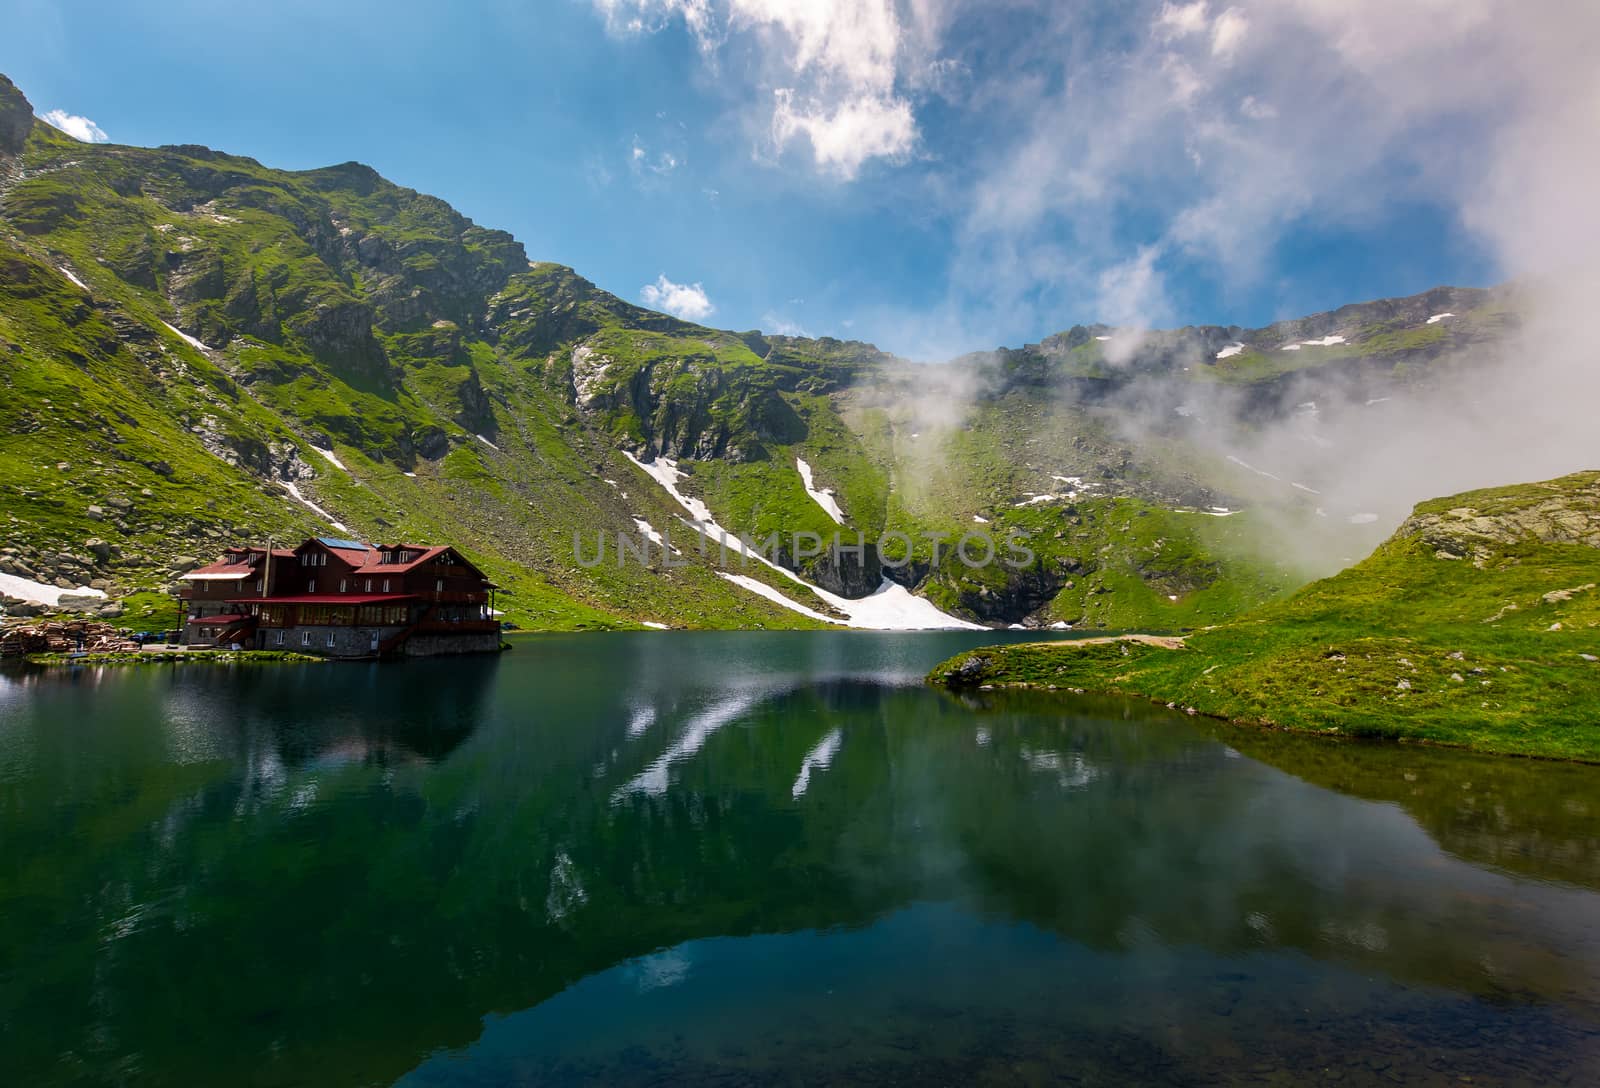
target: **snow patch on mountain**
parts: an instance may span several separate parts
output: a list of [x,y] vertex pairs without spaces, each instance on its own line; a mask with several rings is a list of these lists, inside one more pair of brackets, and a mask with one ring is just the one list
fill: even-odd
[[[853,600],[836,595],[815,585],[744,546],[741,541],[718,524],[703,501],[681,493],[678,485],[683,475],[672,460],[659,456],[648,465],[625,451],[627,459],[657,482],[694,519],[685,523],[731,552],[759,563],[806,589],[847,617],[845,626],[883,630],[985,629],[984,627],[941,612],[931,602],[913,595],[904,587],[883,578],[878,589],[867,597]],[[749,576],[718,571],[719,576],[790,610],[836,625],[840,622],[785,597],[775,589]]]
[[837,625],[839,621],[791,600],[774,588],[748,575],[717,571],[718,576],[772,602],[786,609],[816,620]]
[[195,337],[186,333],[167,322],[161,321],[162,325],[189,345],[199,351],[208,354],[214,350]]
[[832,489],[819,489],[815,487],[811,466],[804,460],[796,457],[796,466],[808,495],[826,512],[835,523],[843,525],[845,521],[842,510],[836,500]]
[[305,496],[294,482],[284,481],[283,485],[290,495],[326,521],[334,528],[342,532],[349,533],[349,527],[337,520],[324,509]]
[[310,445],[311,449],[336,467],[342,470],[348,471],[347,467],[331,449],[325,449],[314,445]]
[[84,586],[73,588],[64,588],[5,573],[0,573],[0,594],[22,600],[50,606],[57,606],[62,595],[88,596],[102,598],[106,596],[104,591]]
[[1282,478],[1270,472],[1258,468],[1233,455],[1227,455],[1226,460],[1260,476],[1274,480],[1274,481],[1283,482]]

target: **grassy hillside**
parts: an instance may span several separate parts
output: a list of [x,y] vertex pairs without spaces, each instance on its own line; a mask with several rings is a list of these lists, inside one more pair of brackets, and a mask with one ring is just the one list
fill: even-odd
[[[573,542],[638,535],[640,522],[683,538],[679,506],[627,459],[674,458],[687,490],[734,533],[906,533],[916,543],[898,578],[948,611],[986,622],[1174,629],[1218,620],[1279,596],[1316,573],[1281,562],[1272,534],[1309,512],[1299,496],[1257,497],[1247,474],[1213,456],[1178,415],[1130,444],[1116,391],[1139,381],[1177,402],[1198,382],[1262,389],[1265,404],[1290,396],[1272,385],[1287,369],[1342,372],[1355,363],[1383,376],[1490,333],[1508,311],[1499,295],[1444,289],[1411,299],[1366,304],[1253,332],[1210,327],[1141,334],[1133,357],[1111,359],[1122,332],[1077,328],[1034,346],[931,365],[910,364],[864,343],[713,330],[632,305],[557,264],[530,261],[518,241],[355,163],[292,173],[203,147],[83,145],[37,120],[23,95],[0,76],[0,509],[13,574],[123,593],[169,589],[175,565],[240,541],[334,532],[379,540],[453,541],[502,583],[511,619],[551,630],[659,623],[690,626],[811,626],[813,622],[724,580],[696,553],[683,564],[579,565]],[[972,571],[923,537],[977,530],[1029,533],[1036,563]],[[873,555],[854,565],[784,559],[826,588],[853,597],[872,591],[881,575]],[[1346,345],[1274,354],[1271,368],[1214,358],[1220,346],[1241,338],[1253,352],[1288,336],[1327,335],[1346,330]],[[796,462],[803,459],[845,512],[842,530],[805,491]],[[813,608],[817,600],[770,570],[748,571]],[[1259,507],[1223,520],[1195,512],[1245,502]],[[1448,327],[1425,319],[1443,306],[1459,313]]]
[[1032,645],[974,651],[939,665],[930,679],[951,686],[1014,684],[1127,692],[1238,720],[1296,730],[1455,744],[1495,752],[1600,761],[1600,509],[1600,471],[1534,484],[1478,491],[1421,504],[1396,534],[1364,562],[1236,620],[1192,635],[1181,649],[1121,641],[1082,645]]
[[[530,265],[510,236],[477,227],[432,198],[392,185],[358,164],[294,174],[200,148],[143,149],[79,144],[41,123],[32,123],[0,181],[0,475],[7,540],[23,575],[127,590],[164,587],[174,560],[211,554],[229,542],[347,530],[371,539],[454,540],[506,587],[508,614],[523,625],[547,628],[633,626],[644,620],[693,626],[815,626],[813,622],[727,584],[702,564],[681,568],[575,564],[573,535],[636,533],[636,517],[666,528],[677,508],[621,456],[611,435],[582,427],[543,350],[584,329],[566,295],[591,289],[567,269]],[[607,312],[602,317],[675,327],[682,324],[619,304]],[[28,108],[7,84],[11,110]]]

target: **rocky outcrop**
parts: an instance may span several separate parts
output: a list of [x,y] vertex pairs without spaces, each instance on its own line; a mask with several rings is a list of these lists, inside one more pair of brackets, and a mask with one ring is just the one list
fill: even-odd
[[1423,504],[1398,529],[1391,541],[1417,543],[1442,560],[1470,559],[1479,565],[1491,561],[1519,543],[1530,542],[1577,544],[1600,549],[1600,472],[1585,472],[1538,484],[1489,490]]
[[781,552],[776,559],[781,565],[794,569],[803,577],[825,590],[852,600],[865,597],[878,590],[884,578],[884,567],[874,544],[863,544],[862,555],[853,552],[854,539],[847,534],[843,534],[844,549],[836,550],[830,544],[825,554],[798,566],[790,555]]
[[303,340],[314,355],[344,368],[350,368],[353,362],[359,370],[371,370],[382,357],[382,350],[372,336],[372,309],[366,304],[354,299],[328,299],[296,315],[289,323],[292,332]]
[[630,369],[582,344],[572,351],[569,397],[585,413],[623,418],[642,436],[638,453],[699,460],[716,459],[738,462],[767,460],[769,445],[785,445],[804,439],[807,427],[781,394],[781,387],[769,373],[745,367],[727,367],[710,355],[653,359]]
[[[108,589],[110,584],[106,579],[108,567],[121,557],[121,548],[99,538],[90,538],[84,543],[85,552],[58,550],[40,550],[30,554],[10,545],[0,550],[0,573],[63,590],[73,590],[85,587],[98,590]],[[105,598],[97,598],[102,605]]]
[[1061,591],[1070,584],[1077,567],[1075,562],[1041,563],[1025,570],[1010,571],[1003,580],[963,576],[959,566],[947,565],[929,579],[933,585],[940,585],[954,598],[953,607],[958,613],[982,622],[1005,624],[1038,622],[1030,618],[1052,602]]
[[24,144],[35,123],[33,109],[28,100],[9,78],[0,73],[0,155],[13,156],[20,154]]

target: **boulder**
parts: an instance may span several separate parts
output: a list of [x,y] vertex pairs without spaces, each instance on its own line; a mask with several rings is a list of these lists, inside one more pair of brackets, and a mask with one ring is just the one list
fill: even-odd
[[974,656],[968,658],[949,674],[949,681],[952,686],[974,685],[983,675],[990,663],[990,659],[982,656]]

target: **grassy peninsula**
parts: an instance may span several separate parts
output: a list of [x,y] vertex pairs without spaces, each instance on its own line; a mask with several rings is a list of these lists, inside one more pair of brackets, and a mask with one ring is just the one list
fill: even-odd
[[953,688],[1012,685],[1136,694],[1210,715],[1287,730],[1445,744],[1509,754],[1600,762],[1600,472],[1584,472],[1545,482],[1481,490],[1423,503],[1388,541],[1363,562],[1226,624],[1195,632],[1179,642],[1119,640],[1021,645],[974,650],[943,662],[929,680]]

